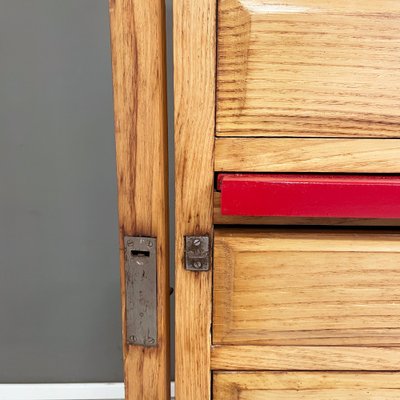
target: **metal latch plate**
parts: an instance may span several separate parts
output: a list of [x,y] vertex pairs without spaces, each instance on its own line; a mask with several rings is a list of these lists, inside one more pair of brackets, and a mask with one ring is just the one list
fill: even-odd
[[192,271],[208,271],[210,268],[210,240],[208,236],[185,236],[185,269]]
[[124,238],[125,250],[125,267],[126,301],[126,329],[127,343],[130,345],[135,345],[147,347],[157,346],[157,242],[155,238],[145,237],[131,237],[129,236]]

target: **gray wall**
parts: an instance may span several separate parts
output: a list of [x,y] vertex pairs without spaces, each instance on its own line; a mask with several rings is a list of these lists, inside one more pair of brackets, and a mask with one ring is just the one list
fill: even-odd
[[[0,0],[0,383],[39,382],[71,382],[122,381],[122,371],[118,254],[117,201],[115,170],[111,68],[109,39],[108,0]],[[173,263],[173,121],[172,39],[172,0],[166,0],[167,8],[168,105],[169,117],[171,228],[171,267]]]
[[122,381],[117,225],[117,203],[113,127],[113,115],[109,39],[108,5],[106,0],[0,0],[0,383],[27,382]]

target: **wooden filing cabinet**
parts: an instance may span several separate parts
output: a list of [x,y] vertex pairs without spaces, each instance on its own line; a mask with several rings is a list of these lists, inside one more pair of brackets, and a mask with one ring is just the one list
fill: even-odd
[[[400,397],[400,0],[173,0],[175,169],[175,398],[181,400],[394,400]],[[169,355],[168,190],[165,45],[165,0],[110,0],[121,249],[121,283],[126,395],[127,400],[169,400]],[[241,190],[226,186],[226,181],[240,180]],[[264,207],[272,196],[276,200]]]
[[[174,0],[176,206],[176,395],[178,400],[281,400],[342,400],[353,399],[389,400],[400,398],[400,230],[395,196],[392,211],[380,219],[366,214],[361,218],[342,214],[296,216],[292,214],[237,214],[224,212],[224,192],[218,184],[220,174],[279,174],[315,176],[368,176],[394,178],[400,171],[400,5],[397,1],[264,0]],[[209,270],[195,271],[185,269],[185,239],[189,236],[209,236],[213,258]],[[385,201],[378,197],[375,210],[386,209]],[[356,196],[342,202],[358,206]],[[290,206],[297,207],[295,194]]]

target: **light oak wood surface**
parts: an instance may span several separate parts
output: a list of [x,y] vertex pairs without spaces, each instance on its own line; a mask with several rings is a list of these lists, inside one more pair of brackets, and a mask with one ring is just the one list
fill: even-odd
[[[137,1],[133,0],[110,0],[109,4],[111,28],[113,78],[114,88],[115,130],[117,164],[119,220],[120,234],[121,294],[122,306],[124,364],[126,400],[170,400],[169,347],[169,254],[168,231],[167,137],[166,104],[165,29],[165,18],[164,1],[160,0]],[[149,236],[157,238],[157,309],[158,343],[156,347],[150,348],[126,345],[126,334],[124,256],[124,235],[133,236]]]
[[185,270],[183,261],[184,255],[184,235],[208,235],[212,241],[213,229],[213,157],[215,122],[216,0],[174,0],[174,37],[175,135],[176,223],[176,260],[175,271],[176,325],[175,331],[176,361],[175,379],[177,400],[207,400],[211,398],[210,348],[212,272],[194,272]]
[[396,0],[324,0],[220,0],[218,11],[218,74],[217,97],[217,135],[222,136],[284,136],[307,137],[400,137],[400,2]]
[[266,346],[244,345],[217,345],[212,347],[212,353],[211,366],[213,370],[248,371],[265,370],[280,371],[324,371],[328,370],[333,371],[395,371],[400,369],[400,347],[371,347],[339,346]]
[[217,229],[215,233],[213,305],[213,344],[329,345],[368,346],[391,346],[400,345],[400,234],[396,232],[336,230],[260,229]]
[[324,373],[280,372],[271,373],[267,372],[251,373],[224,373],[220,372],[213,375],[214,400],[344,400],[397,400],[400,395],[400,373],[334,373],[328,372]]
[[323,139],[281,138],[221,138],[216,140],[215,147],[215,170],[221,172],[309,172],[342,173],[400,173],[400,140],[394,139],[377,140],[373,139]]

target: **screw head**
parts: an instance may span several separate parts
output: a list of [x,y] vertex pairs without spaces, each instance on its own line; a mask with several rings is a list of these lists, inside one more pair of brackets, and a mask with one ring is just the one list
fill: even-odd
[[202,265],[202,262],[200,261],[195,261],[193,264],[194,268],[197,269],[201,269]]
[[149,344],[154,344],[155,343],[155,339],[150,337],[149,338],[148,336],[147,341]]
[[196,247],[200,246],[201,242],[200,239],[194,239],[193,243],[195,247],[196,245]]
[[131,342],[136,342],[136,337],[132,335],[133,336],[129,336],[131,337],[129,338]]

